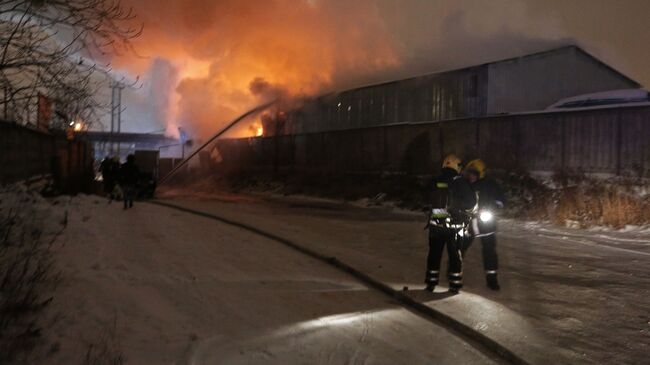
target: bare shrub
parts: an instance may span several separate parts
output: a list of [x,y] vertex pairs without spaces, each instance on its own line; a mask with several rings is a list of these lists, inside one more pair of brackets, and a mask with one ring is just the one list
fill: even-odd
[[64,114],[52,127],[63,128],[70,120],[80,119],[88,123],[99,120],[100,113],[108,107],[96,97],[98,90],[105,86],[103,78],[92,77],[97,71],[107,69],[110,73],[110,67],[96,64],[94,60],[103,58],[106,54],[115,54],[132,50],[130,41],[139,35],[142,28],[135,20],[135,14],[119,1],[105,0],[77,0],[55,1],[33,0],[2,0],[0,6],[0,102],[5,118],[24,123],[34,123],[33,115],[40,112],[37,105],[43,101],[55,102],[57,114]]
[[35,348],[44,342],[42,334],[44,329],[42,325],[46,309],[53,299],[52,294],[59,280],[59,275],[54,269],[51,251],[51,247],[56,236],[46,243],[43,239],[41,229],[27,224],[10,210],[7,215],[0,218],[0,364],[17,363],[27,363]]
[[564,225],[570,223],[583,227],[599,225],[609,226],[615,228],[621,228],[627,225],[641,225],[650,224],[650,214],[647,209],[650,197],[638,194],[635,189],[643,184],[642,182],[618,178],[611,180],[606,180],[590,177],[580,173],[571,174],[564,172],[553,177],[558,186],[555,190],[555,203],[551,220],[557,224]]
[[619,191],[619,189],[615,189],[609,188],[603,195],[601,199],[602,209],[602,214],[601,223],[607,225],[620,228],[628,224],[641,225],[650,223],[650,215],[647,209],[649,202],[647,197],[643,198],[636,197],[627,191]]
[[125,363],[125,358],[121,350],[121,347],[117,333],[117,319],[114,319],[111,325],[106,327],[97,341],[87,346],[87,351],[82,365],[121,365]]
[[500,179],[506,194],[508,201],[506,208],[506,215],[508,216],[534,220],[545,220],[550,218],[553,213],[553,209],[555,200],[555,195],[554,191],[529,175],[526,171],[525,172],[512,173]]

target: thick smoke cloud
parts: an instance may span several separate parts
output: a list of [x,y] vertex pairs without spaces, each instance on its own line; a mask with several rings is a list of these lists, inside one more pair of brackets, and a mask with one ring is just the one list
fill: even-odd
[[168,134],[175,135],[178,131],[173,129],[174,122],[171,118],[176,112],[176,106],[175,91],[179,81],[178,71],[169,60],[158,58],[153,59],[142,77],[141,88],[134,91],[127,89],[123,91],[123,101],[127,106],[123,113],[123,122],[126,129],[136,130],[140,132],[160,132],[164,129]]
[[[177,103],[176,115],[171,116],[179,125],[204,136],[214,133],[222,123],[274,94],[295,95],[318,93],[336,84],[335,75],[347,72],[359,75],[371,75],[398,64],[394,41],[386,29],[373,2],[363,0],[350,2],[276,0],[268,1],[218,1],[200,0],[163,3],[151,0],[133,0],[129,2],[142,17],[147,32],[135,44],[140,54],[168,60],[178,71],[179,81],[174,94],[169,97]],[[114,65],[136,72],[145,72],[150,66],[149,59],[131,56],[114,59]]]
[[[406,0],[259,0],[193,0],[185,1],[127,0],[145,24],[145,33],[134,43],[139,55],[127,55],[115,58],[112,64],[133,74],[145,75],[143,106],[131,108],[131,112],[169,123],[170,133],[179,125],[198,135],[209,136],[224,122],[262,101],[281,96],[308,95],[441,70],[471,65],[542,50],[574,42],[619,67],[617,52],[623,46],[606,43],[606,35],[597,30],[596,18],[603,27],[612,22],[603,17],[613,6],[611,2],[578,0],[569,5],[559,1],[507,0],[440,0],[436,1]],[[625,26],[629,29],[645,23],[631,16]],[[597,2],[603,9],[585,11],[576,2],[586,7]],[[635,70],[634,63],[620,62],[624,72]],[[629,0],[641,11],[644,1]],[[618,22],[626,22],[621,11]],[[644,82],[641,70],[636,76]],[[623,30],[613,34],[622,38]]]

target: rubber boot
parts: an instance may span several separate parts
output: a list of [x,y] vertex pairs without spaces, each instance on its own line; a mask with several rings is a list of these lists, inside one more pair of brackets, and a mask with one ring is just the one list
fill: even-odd
[[498,291],[500,290],[500,286],[498,282],[497,275],[495,274],[490,274],[486,275],[486,281],[488,288],[492,289],[490,290]]

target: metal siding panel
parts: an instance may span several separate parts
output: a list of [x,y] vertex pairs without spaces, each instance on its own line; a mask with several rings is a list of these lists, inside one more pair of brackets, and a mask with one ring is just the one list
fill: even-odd
[[473,119],[462,120],[443,122],[439,123],[439,124],[443,138],[443,154],[446,155],[452,153],[459,155],[463,159],[475,158],[478,157],[478,153],[475,143],[477,139],[476,136],[476,125],[477,121]]
[[414,121],[414,110],[413,93],[414,95],[413,86],[413,80],[407,80],[400,83],[400,97],[399,101],[400,109],[400,118],[398,122],[410,122]]
[[436,121],[440,119],[439,115],[439,99],[438,101],[440,90],[439,83],[435,80],[434,79],[432,86],[432,120]]
[[500,169],[510,168],[514,167],[517,155],[515,128],[516,124],[515,118],[494,117],[496,118],[483,118],[476,120],[479,124],[478,128],[479,134],[478,139],[479,143],[478,150],[478,154],[490,167]]
[[431,151],[431,145],[435,142],[431,140],[429,128],[427,125],[416,125],[404,129],[402,137],[405,148],[401,156],[400,167],[400,171],[410,174],[414,174],[419,175],[433,172],[430,168],[430,161],[432,160]]
[[[287,163],[305,164],[335,167],[339,170],[357,171],[380,170],[400,171],[406,167],[416,173],[420,173],[428,168],[416,166],[414,162],[425,164],[424,160],[437,158],[441,154],[453,152],[468,158],[478,156],[484,158],[491,167],[511,169],[518,166],[534,171],[554,171],[562,167],[563,160],[565,168],[590,172],[614,173],[618,170],[619,152],[619,140],[623,142],[620,146],[621,170],[627,174],[647,174],[650,168],[650,108],[625,108],[482,118],[476,120],[466,119],[420,125],[404,125],[316,134],[327,141],[322,143],[311,137],[305,137],[304,146],[300,139],[293,142],[294,155],[284,150],[280,151]],[[254,153],[267,161],[274,153],[274,147],[267,138],[262,138],[262,151],[255,141],[251,147]],[[444,137],[443,145],[439,141],[439,129]],[[431,101],[437,93],[432,85]],[[31,152],[26,152],[25,158],[32,159]],[[428,157],[421,159],[419,153]],[[619,133],[619,122],[622,128]],[[476,124],[478,120],[478,136]]]
[[488,101],[487,114],[494,114],[524,111],[541,110],[563,98],[583,94],[607,90],[630,88],[630,84],[622,79],[617,74],[588,58],[573,48],[566,47],[555,52],[551,52],[532,57],[528,56],[506,61],[493,63],[488,65]]
[[370,126],[375,125],[374,110],[374,101],[373,90],[370,88],[364,90],[364,115],[365,113],[364,122],[364,126]]
[[361,138],[362,142],[362,149],[360,157],[363,162],[363,171],[377,171],[382,169],[384,153],[383,133],[381,128],[370,128],[362,130]]
[[395,106],[396,100],[395,98],[396,94],[396,84],[388,84],[385,88],[386,100],[386,117],[385,122],[388,124],[393,123],[395,119],[395,114],[396,110]]
[[431,120],[430,112],[431,100],[431,87],[432,83],[429,78],[423,78],[419,83],[417,88],[418,112],[417,117],[417,121],[427,121]]
[[632,176],[643,176],[648,177],[650,173],[650,111],[636,109],[628,110],[619,111],[620,124],[622,128],[621,133],[621,169],[624,174]]
[[572,170],[588,172],[597,172],[612,173],[616,172],[616,115],[609,113],[604,114],[592,113],[586,113],[582,114],[572,114],[566,117],[567,126],[568,126],[565,137],[567,145],[567,163],[566,167]]
[[399,125],[386,127],[386,132],[384,136],[385,140],[386,156],[387,158],[384,167],[385,170],[394,172],[399,171],[402,164],[402,157],[407,146],[405,142],[405,129],[410,126]]
[[521,138],[520,154],[523,158],[521,162],[522,166],[532,171],[553,171],[559,167],[555,162],[561,159],[562,148],[561,144],[562,140],[562,124],[552,118],[545,116],[533,116],[520,119],[520,125],[521,127],[519,131]]

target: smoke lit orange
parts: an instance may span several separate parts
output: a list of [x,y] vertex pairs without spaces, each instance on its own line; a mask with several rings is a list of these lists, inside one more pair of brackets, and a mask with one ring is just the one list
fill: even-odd
[[[265,1],[221,1],[197,0],[182,2],[163,2],[148,0],[128,0],[145,24],[145,33],[134,43],[139,53],[169,60],[178,71],[179,81],[169,97],[172,104],[168,113],[173,114],[168,119],[198,135],[209,136],[222,124],[261,101],[279,97],[318,93],[330,87],[337,75],[371,73],[398,63],[390,37],[380,20],[373,2],[364,0],[345,3],[345,6],[327,1],[303,1],[287,0]],[[114,62],[135,72],[142,72],[148,68],[152,59],[129,57],[121,57]],[[261,127],[254,130],[254,136],[263,133]],[[177,130],[176,125],[167,130]]]

